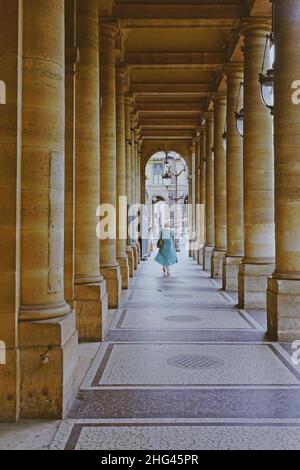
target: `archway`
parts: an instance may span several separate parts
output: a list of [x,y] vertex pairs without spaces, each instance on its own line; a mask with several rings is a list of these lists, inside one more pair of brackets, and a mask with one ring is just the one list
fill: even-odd
[[[185,202],[188,198],[189,190],[188,174],[189,174],[187,162],[180,154],[173,150],[168,152],[160,151],[156,152],[149,157],[145,167],[145,202],[148,207],[150,217],[151,235],[154,240],[157,239],[166,219],[170,222],[172,228],[175,230],[177,243],[179,249],[179,240],[181,240],[187,231],[188,219],[187,207]],[[168,172],[170,178],[167,180],[163,177]]]

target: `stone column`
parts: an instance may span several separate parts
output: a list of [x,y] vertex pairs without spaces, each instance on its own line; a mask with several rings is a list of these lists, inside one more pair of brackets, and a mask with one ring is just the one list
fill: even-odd
[[[138,129],[136,139],[137,137],[135,148],[135,161],[136,179],[135,177],[136,183],[136,204],[140,205],[141,200],[140,202],[140,144],[139,135],[139,131]],[[141,263],[141,246],[138,238],[136,242],[138,257],[138,263]],[[141,214],[139,210],[139,221],[141,218]],[[141,228],[139,223],[139,229]]]
[[205,241],[205,211],[206,177],[206,125],[202,123],[200,130],[200,244],[198,250],[198,264],[203,266],[203,262]]
[[196,243],[196,145],[194,141],[192,141],[190,149],[191,155],[191,172],[189,178],[189,193],[190,215],[190,251],[189,256],[194,258],[194,252],[197,248]]
[[[0,359],[0,422],[14,421],[18,419],[20,402],[18,319],[19,301],[20,253],[20,208],[19,197],[21,182],[21,152],[22,138],[21,134],[22,82],[22,32],[17,28],[22,20],[22,9],[18,0],[6,0],[0,2],[0,29],[1,33],[0,50],[0,79],[6,84],[6,104],[0,104],[0,241]],[[4,346],[6,350],[6,364],[2,364],[2,355]]]
[[141,178],[141,203],[145,205],[146,203],[146,193],[145,195],[146,189],[146,175],[142,175]]
[[79,60],[79,51],[77,47],[76,28],[76,0],[65,0],[65,47],[66,51],[65,58],[65,114],[66,125],[65,134],[65,221],[64,244],[64,274],[65,296],[67,302],[73,309],[74,305],[75,289],[74,290],[75,272],[75,201],[74,197],[75,193],[75,114],[76,72]]
[[223,262],[226,251],[227,239],[227,225],[226,202],[226,153],[223,146],[222,133],[223,135],[226,118],[226,95],[223,93],[214,94],[214,192],[215,236],[215,245],[212,258],[211,271],[212,278],[222,278],[222,274]]
[[196,262],[198,259],[198,254],[200,238],[200,213],[199,209],[200,197],[200,137],[195,137],[195,240],[193,254],[193,258]]
[[79,337],[80,341],[101,341],[107,332],[107,301],[106,284],[99,270],[99,260],[100,252],[99,241],[96,235],[97,218],[96,214],[100,199],[100,148],[99,125],[99,52],[98,29],[97,0],[77,0],[77,42],[80,53],[80,63],[78,68],[76,94],[76,127],[75,204],[75,301]]
[[262,103],[258,81],[258,75],[260,71],[265,45],[265,39],[268,29],[267,25],[249,22],[244,28],[244,51],[245,55],[244,64],[244,238],[244,257],[239,269],[239,307],[247,309],[257,309],[266,307],[266,299],[267,279],[272,273],[274,269],[274,173],[272,118],[269,111]]
[[[189,236],[189,257],[193,257],[193,243],[194,245],[193,238],[193,195],[192,174],[192,166],[189,170],[188,181],[188,186],[189,190],[188,201],[189,202],[188,209],[188,216]],[[192,159],[191,161],[191,166],[192,164]]]
[[206,205],[205,209],[206,231],[206,241],[204,251],[204,270],[211,273],[211,260],[214,248],[215,239],[214,230],[214,156],[212,151],[214,140],[214,123],[213,112],[209,111],[206,115]]
[[[127,94],[125,97],[125,126],[126,148],[126,190],[128,202],[128,211],[132,201],[131,178],[131,148],[132,144],[130,127],[131,125],[130,121],[131,109],[131,99]],[[126,253],[128,257],[129,271],[130,277],[134,276],[135,267],[134,258],[134,253],[132,248],[131,243],[130,233],[128,231],[128,237],[127,242]],[[128,219],[128,225],[129,223],[129,217]]]
[[140,138],[138,133],[138,135],[136,149],[135,155],[136,157],[136,201],[139,205],[140,201]]
[[[136,143],[135,128],[136,120],[135,115],[132,113],[133,107],[131,103],[130,125],[131,139],[131,203],[136,205],[136,155],[135,151]],[[131,231],[131,245],[133,252],[135,269],[137,269],[139,262],[139,257],[137,243],[135,239],[135,234]],[[132,216],[131,219],[132,221]]]
[[229,63],[225,68],[225,72],[227,76],[227,156],[226,161],[227,183],[227,249],[223,266],[223,290],[237,292],[238,290],[238,278],[239,266],[243,258],[244,246],[243,196],[243,140],[239,134],[236,127],[235,113],[240,84],[243,78],[243,69],[242,64]]
[[299,80],[300,42],[299,32],[300,24],[300,4],[295,0],[276,0],[275,5],[276,60],[275,67],[275,107],[274,111],[275,133],[275,216],[276,238],[276,260],[275,271],[269,280],[267,297],[268,301],[268,333],[273,340],[284,341],[299,340],[300,336],[300,185],[300,121],[299,86],[294,87],[294,82]]
[[[108,205],[112,208],[116,209],[117,196],[116,185],[116,172],[117,168],[116,159],[116,104],[115,81],[115,39],[117,32],[117,28],[115,24],[102,22],[100,25],[100,92],[102,100],[102,106],[100,116],[100,197],[101,205]],[[115,227],[114,240],[112,237],[101,241],[100,248],[101,271],[107,283],[108,301],[109,308],[114,309],[119,307],[122,284],[122,280],[120,268],[116,258],[116,227]]]
[[126,67],[117,67],[116,72],[116,125],[117,147],[117,260],[120,266],[122,278],[122,288],[127,289],[129,285],[129,270],[128,257],[126,253],[127,239],[127,201],[124,206],[124,199],[126,196],[126,154],[125,131],[125,104],[124,100],[127,72]]
[[64,15],[64,0],[31,0],[23,3],[23,82],[22,141],[21,226],[20,320],[19,331],[20,348],[21,418],[59,418],[63,417],[76,392],[76,381],[77,351],[78,340],[75,322],[75,313],[64,300],[64,150],[65,113],[64,106],[65,91],[64,80],[65,54]]

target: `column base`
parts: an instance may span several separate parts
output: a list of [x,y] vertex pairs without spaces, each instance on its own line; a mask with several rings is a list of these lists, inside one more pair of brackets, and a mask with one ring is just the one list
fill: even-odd
[[300,280],[292,280],[276,279],[272,277],[268,279],[267,302],[267,310],[268,336],[275,341],[290,341],[299,340],[300,336]]
[[222,287],[224,291],[231,292],[238,292],[238,284],[239,266],[242,261],[243,257],[238,257],[229,256],[225,255],[222,268],[223,272],[222,281]]
[[108,299],[106,289],[106,283],[104,279],[100,283],[92,284],[79,284],[75,285],[75,299],[76,319],[79,338],[79,342],[100,342],[105,338],[108,332],[107,315],[108,317]]
[[[0,350],[1,353],[5,354],[5,364],[0,361],[0,422],[16,422],[19,418],[19,400],[20,396],[19,389],[20,385],[19,368],[19,350],[15,349],[7,349],[4,351]],[[4,344],[0,344],[0,348],[4,348]],[[1,354],[0,359],[4,359]]]
[[124,257],[117,258],[117,261],[120,267],[121,272],[122,284],[122,288],[123,290],[127,290],[129,286],[129,269],[128,256]]
[[136,242],[137,254],[137,264],[140,264],[141,262],[141,250],[140,243],[138,242]]
[[198,254],[199,244],[196,240],[194,243],[192,254],[192,257],[194,261],[197,261]]
[[134,269],[136,270],[138,266],[138,250],[136,245],[134,243],[131,247],[133,252],[134,265]]
[[225,255],[225,250],[219,250],[215,249],[213,252],[211,262],[211,277],[215,279],[221,279],[222,277],[223,267],[223,263]]
[[194,254],[195,240],[190,240],[189,243],[189,256],[190,258],[194,258]]
[[101,273],[106,281],[107,290],[108,298],[108,309],[118,309],[120,305],[122,285],[122,281],[121,272],[119,265],[109,267],[101,267]]
[[211,273],[211,266],[212,258],[214,247],[212,246],[205,246],[204,249],[203,265],[203,269],[208,272]]
[[75,311],[71,311],[65,317],[49,320],[20,322],[19,332],[20,352],[20,378],[21,390],[20,417],[24,419],[64,419],[78,391],[80,385],[76,371],[78,359],[78,337],[76,329],[76,320]]
[[274,271],[274,264],[250,264],[242,262],[239,267],[238,282],[238,307],[242,309],[266,309],[266,301],[267,281]]
[[201,243],[200,243],[198,248],[197,257],[197,263],[201,266],[203,266],[204,256],[204,245]]
[[134,256],[133,251],[131,247],[127,247],[126,252],[128,258],[129,274],[130,278],[133,278],[134,276],[134,269],[135,271],[134,264]]

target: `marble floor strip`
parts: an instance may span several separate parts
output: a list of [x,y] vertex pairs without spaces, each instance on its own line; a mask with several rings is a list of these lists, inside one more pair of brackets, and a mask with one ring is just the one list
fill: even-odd
[[113,319],[107,339],[101,346],[86,376],[68,417],[62,422],[51,445],[52,449],[141,450],[261,449],[300,449],[300,368],[291,361],[292,350],[289,343],[273,343],[268,340],[265,330],[265,311],[246,311],[236,308],[236,296],[222,291],[218,280],[214,280],[184,253],[180,253],[178,266],[173,267],[171,278],[164,277],[158,265],[151,260],[142,263],[137,276],[131,282],[129,293]]

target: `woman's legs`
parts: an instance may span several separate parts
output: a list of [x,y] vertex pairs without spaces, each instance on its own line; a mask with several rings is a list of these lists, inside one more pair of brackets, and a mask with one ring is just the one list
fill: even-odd
[[170,275],[170,266],[167,265],[166,268],[167,275]]

